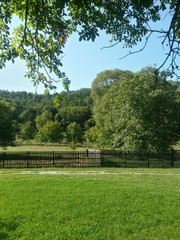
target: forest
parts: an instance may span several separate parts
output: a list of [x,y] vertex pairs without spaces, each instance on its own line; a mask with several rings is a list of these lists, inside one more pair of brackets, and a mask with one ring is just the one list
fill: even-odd
[[117,149],[130,152],[141,151],[163,151],[168,149],[180,140],[180,84],[176,81],[169,80],[169,71],[161,71],[158,76],[154,73],[155,71],[154,67],[147,67],[138,72],[125,71],[117,69],[111,70],[106,70],[98,74],[92,83],[91,89],[87,88],[74,91],[64,91],[60,93],[51,94],[47,89],[44,94],[37,94],[25,92],[12,92],[0,90],[0,145],[5,147],[20,142],[50,143],[71,144],[74,148],[76,144],[93,144],[99,147],[109,149]]
[[[9,143],[13,143],[15,139],[20,141],[21,140],[27,141],[32,140],[39,142],[65,143],[70,142],[76,143],[77,142],[83,142],[85,137],[85,133],[94,123],[92,119],[92,99],[90,95],[90,89],[81,89],[76,91],[64,91],[58,94],[58,105],[56,102],[56,94],[49,94],[48,92],[44,94],[38,94],[23,92],[12,92],[0,90],[0,115],[2,116],[0,122],[1,128],[1,145],[9,145]],[[6,103],[7,109],[10,109],[11,117],[6,116],[6,119],[4,113],[8,114],[8,110],[3,110],[2,103]],[[6,129],[7,122],[10,122],[10,118],[12,121],[12,129],[8,125]],[[14,133],[14,138],[6,134],[10,131]],[[2,129],[6,130],[3,135]]]

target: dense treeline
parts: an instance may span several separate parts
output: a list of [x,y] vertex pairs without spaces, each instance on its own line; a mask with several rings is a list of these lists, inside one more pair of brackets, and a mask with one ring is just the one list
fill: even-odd
[[[10,106],[12,115],[13,123],[15,130],[16,139],[29,140],[33,139],[37,141],[44,142],[81,142],[85,140],[85,132],[94,124],[92,120],[92,99],[90,95],[90,89],[82,89],[75,91],[64,91],[57,95],[55,94],[52,95],[47,92],[44,94],[36,94],[24,92],[12,92],[0,90],[0,101],[4,102]],[[2,115],[3,113],[1,109]]]
[[0,91],[0,146],[6,146],[14,143],[14,139],[19,140],[58,143],[72,143],[72,147],[77,143],[94,143],[103,148],[117,149],[128,152],[135,151],[162,151],[166,150],[180,140],[180,82],[169,81],[169,71],[163,71],[156,75],[154,67],[147,67],[136,73],[130,71],[114,70],[107,70],[99,73],[93,82],[91,89],[82,89],[75,91],[65,91],[59,94],[51,94],[47,91],[43,94],[36,94],[24,92],[16,92]]

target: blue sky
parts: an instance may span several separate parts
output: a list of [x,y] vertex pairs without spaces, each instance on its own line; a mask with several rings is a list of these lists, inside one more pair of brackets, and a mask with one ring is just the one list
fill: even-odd
[[[121,60],[119,59],[128,53],[129,49],[123,49],[123,44],[119,44],[114,47],[102,49],[105,45],[106,46],[110,45],[109,41],[110,37],[103,33],[97,38],[95,42],[79,42],[77,34],[72,35],[68,40],[65,47],[63,61],[62,59],[63,67],[60,69],[65,72],[71,81],[70,90],[75,90],[83,88],[90,88],[92,82],[95,78],[98,73],[102,71],[116,68],[124,70],[138,71],[144,67],[156,64],[159,67],[163,61],[165,57],[165,51],[161,45],[162,40],[156,35],[152,36],[146,48],[146,49],[141,52],[127,57]],[[35,88],[30,80],[23,77],[26,71],[25,63],[20,60],[16,60],[15,64],[7,63],[6,68],[1,70],[0,71],[0,89],[12,91],[20,91],[35,92]],[[37,93],[43,93],[44,89],[42,85],[39,85],[37,89]],[[60,82],[58,85],[58,92],[64,91]],[[143,46],[143,43],[130,50],[137,50]]]

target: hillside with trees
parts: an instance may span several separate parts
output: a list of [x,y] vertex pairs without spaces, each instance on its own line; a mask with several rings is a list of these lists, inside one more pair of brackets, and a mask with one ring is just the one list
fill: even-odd
[[[6,103],[9,107],[9,111],[11,111],[11,117],[13,120],[13,124],[8,123],[13,127],[16,139],[28,141],[33,140],[40,142],[62,143],[77,142],[81,142],[85,140],[85,132],[93,125],[92,116],[92,99],[90,95],[90,89],[82,89],[75,91],[65,91],[59,94],[50,95],[48,91],[44,94],[36,94],[24,92],[11,92],[0,90],[0,100]],[[8,145],[13,142],[13,138],[9,137],[9,142],[1,143],[1,145]],[[1,116],[1,128],[5,130],[2,126],[4,126],[4,121],[8,122],[4,116],[5,121]],[[5,106],[0,104],[1,114],[3,116]],[[1,131],[1,137],[4,138],[5,134]],[[12,129],[8,127],[9,132]],[[58,98],[58,105],[57,102],[57,96]],[[7,115],[8,111],[6,111]]]

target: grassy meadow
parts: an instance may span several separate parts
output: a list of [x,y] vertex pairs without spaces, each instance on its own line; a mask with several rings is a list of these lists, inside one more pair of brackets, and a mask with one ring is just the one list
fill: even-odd
[[83,151],[87,149],[89,147],[85,146],[76,146],[76,147],[74,150],[70,145],[50,144],[24,144],[22,145],[10,146],[5,149],[4,150],[1,146],[0,149],[0,151],[74,151],[72,150],[79,151]]
[[[48,143],[44,144],[40,144],[28,142],[26,143],[17,143],[16,146],[9,146],[5,149],[1,147],[0,146],[0,150],[1,152],[8,151],[73,151],[71,150],[79,151],[83,151],[89,148],[92,149],[97,149],[97,146],[95,145],[78,145],[80,144],[75,145],[75,147],[74,149],[74,145],[70,144],[65,145],[59,144],[52,144]],[[172,147],[176,150],[180,150],[180,141],[175,145]]]
[[148,240],[155,239],[159,240],[172,239],[180,239],[180,169],[131,169],[109,168],[78,168],[72,169],[61,168],[49,169],[32,169],[32,173],[29,169],[0,169],[0,239],[35,240],[63,240],[67,239],[76,240],[101,240],[110,239],[114,240],[137,239]]

